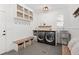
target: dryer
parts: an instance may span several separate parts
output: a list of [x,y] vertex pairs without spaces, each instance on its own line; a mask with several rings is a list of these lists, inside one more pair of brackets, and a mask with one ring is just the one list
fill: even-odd
[[45,43],[52,45],[55,45],[55,34],[56,36],[55,31],[48,31],[50,32],[46,32],[45,35]]
[[37,41],[43,43],[55,46],[55,34],[56,36],[55,31],[38,31]]
[[45,32],[41,31],[38,31],[37,37],[37,41],[43,43],[45,42],[45,38],[44,40],[45,36]]

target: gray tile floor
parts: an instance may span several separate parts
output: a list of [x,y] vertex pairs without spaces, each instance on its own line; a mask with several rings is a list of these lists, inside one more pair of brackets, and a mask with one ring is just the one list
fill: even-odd
[[61,55],[62,53],[61,49],[62,51],[61,46],[61,45],[56,46],[52,46],[47,44],[41,43],[39,43],[35,41],[33,41],[32,45],[27,47],[24,49],[22,49],[18,52],[16,52],[13,50],[9,52],[2,54],[5,55]]

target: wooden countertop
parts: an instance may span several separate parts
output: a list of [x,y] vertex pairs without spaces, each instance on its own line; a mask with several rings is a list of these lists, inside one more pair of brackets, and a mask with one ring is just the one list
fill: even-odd
[[51,32],[56,31],[54,30],[32,30],[35,31],[40,31]]

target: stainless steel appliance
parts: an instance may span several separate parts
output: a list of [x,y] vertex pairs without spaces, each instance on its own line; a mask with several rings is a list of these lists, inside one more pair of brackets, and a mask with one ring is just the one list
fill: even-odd
[[52,45],[55,45],[55,31],[48,31],[50,32],[46,32],[45,35],[45,43]]
[[37,37],[37,41],[41,43],[43,43],[55,46],[56,35],[56,31],[52,31],[40,30],[35,30],[34,32],[36,33],[34,33]]

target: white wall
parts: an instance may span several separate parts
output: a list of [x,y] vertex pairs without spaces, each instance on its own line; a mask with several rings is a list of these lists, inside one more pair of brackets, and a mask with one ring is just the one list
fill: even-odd
[[76,39],[74,40],[78,39],[79,41],[79,16],[76,18],[74,18],[73,14],[75,10],[79,7],[79,5],[75,4],[76,5],[69,5],[68,12],[65,12],[67,16],[66,17],[65,21],[64,28],[70,32],[71,34],[72,39]]
[[[31,21],[30,23],[26,22],[25,24],[22,24],[25,22],[22,23],[22,20],[21,23],[19,24],[19,22],[16,24],[16,20],[15,17],[16,17],[16,5],[14,4],[9,5],[9,4],[6,5],[6,4],[3,4],[3,7],[6,12],[6,20],[5,20],[5,24],[6,24],[6,40],[7,40],[7,45],[6,46],[7,46],[7,51],[9,51],[15,48],[14,41],[18,40],[18,39],[24,38],[24,37],[31,36],[33,35],[33,32],[32,31],[34,28],[36,24],[35,23],[38,23],[34,20],[35,19],[35,16],[34,17],[33,21]],[[21,5],[29,9],[30,11],[31,9],[25,5]],[[34,12],[33,13],[35,15]],[[33,11],[33,10],[32,10]]]
[[[56,9],[55,11],[55,9],[49,12],[44,14],[45,13],[41,14],[43,13],[38,14],[38,20],[40,20],[40,24],[38,25],[42,25],[45,21],[46,24],[54,26],[52,28],[52,29],[56,29],[59,30],[57,29],[61,30],[56,26],[56,22],[58,21],[56,21],[59,15],[63,15],[64,17],[64,24],[63,28],[66,30],[68,30],[71,34],[72,39],[77,38],[75,39],[79,39],[79,17],[75,18],[73,16],[74,11],[79,7],[79,5],[75,4],[67,4],[69,5],[65,5],[65,7],[61,9]],[[64,5],[63,4],[63,6],[64,6]],[[39,12],[40,12],[40,11],[39,10]],[[59,41],[60,41],[60,40],[59,39]]]
[[[2,6],[2,9],[4,9],[6,15],[5,18],[5,24],[6,30],[5,28],[6,32],[6,41],[4,42],[7,42],[6,46],[5,46],[7,50],[8,51],[9,51],[16,48],[15,45],[14,41],[18,40],[25,37],[32,36],[33,34],[33,30],[38,27],[39,24],[41,23],[39,19],[38,21],[38,14],[36,13],[26,5],[20,4],[23,6],[26,8],[27,8],[32,11],[33,11],[33,20],[31,22],[27,22],[21,21],[16,20],[16,5],[14,4],[9,4],[11,5],[7,4],[2,4],[4,5],[0,5],[1,6],[0,9]],[[0,11],[2,11],[1,8]]]
[[58,12],[50,11],[52,12],[48,11],[47,13],[40,13],[38,17],[38,21],[39,19],[41,23],[39,24],[42,25],[44,24],[42,23],[46,23],[46,25],[51,25],[53,30],[54,29],[56,28],[56,19],[57,21],[56,13]]
[[[74,18],[72,14],[73,12],[79,5],[69,5],[69,7],[64,9],[57,10],[55,11],[56,10],[46,13],[47,14],[43,14],[35,13],[33,10],[33,21],[29,22],[31,23],[23,24],[17,24],[19,23],[15,24],[16,10],[16,5],[12,4],[13,5],[3,5],[2,9],[3,7],[6,12],[6,21],[5,19],[6,26],[6,32],[7,36],[6,34],[7,38],[6,36],[7,44],[7,48],[8,46],[7,51],[9,51],[15,48],[13,41],[20,39],[24,37],[30,36],[34,33],[31,31],[39,26],[37,25],[42,25],[44,22],[48,25],[52,25],[53,26],[52,29],[54,29],[58,28],[56,25],[57,20],[59,15],[62,15],[60,14],[64,15],[64,23],[65,21],[64,28],[66,29],[70,32],[73,38],[77,38],[78,37],[79,38],[78,34],[79,36],[79,18]],[[25,6],[27,8],[29,7],[25,5],[22,6]]]
[[[49,11],[45,13],[41,13],[39,12],[38,20],[40,20],[40,24],[38,25],[43,25],[43,23],[46,23],[46,25],[51,25],[52,26],[52,30],[55,30],[57,33],[58,34],[60,29],[57,25],[58,20],[58,16],[61,15],[65,16],[64,15],[63,11],[64,13],[64,9],[60,9],[62,10],[52,10],[50,11],[49,9]],[[60,43],[59,35],[55,36],[57,37],[57,41],[55,42]],[[61,29],[63,28],[62,26]]]

